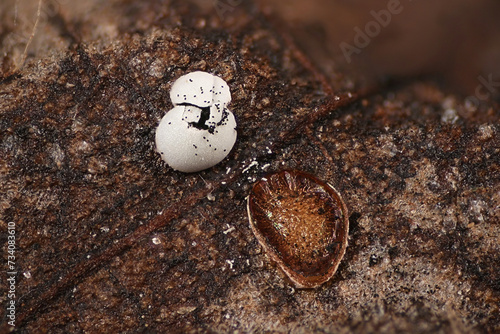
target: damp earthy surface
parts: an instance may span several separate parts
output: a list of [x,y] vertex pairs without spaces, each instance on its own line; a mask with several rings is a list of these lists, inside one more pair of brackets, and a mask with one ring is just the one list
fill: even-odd
[[[500,333],[500,128],[498,62],[499,3],[485,0],[400,1],[405,9],[347,64],[337,43],[355,43],[356,31],[375,21],[370,12],[383,13],[391,1],[286,1],[188,0],[110,1],[0,0],[0,256],[4,279],[0,286],[0,333],[165,333]],[[169,93],[176,78],[195,71],[207,71],[226,81],[231,90],[230,109],[237,122],[237,139],[228,156],[215,166],[196,173],[182,173],[169,168],[155,149],[155,129],[172,104]],[[275,244],[274,251],[286,247],[295,270],[279,267],[267,240],[257,238],[248,221],[247,200],[254,184],[267,175],[284,171],[304,171],[338,190],[349,211],[349,236],[347,249],[332,278],[313,289],[298,289],[289,279],[308,284],[299,274],[328,251],[337,252],[340,230],[331,223],[341,216],[324,201],[325,192],[298,194],[298,202],[286,191],[286,210],[261,212],[281,215],[280,226],[265,221],[277,240],[283,239],[287,217],[300,216],[304,223],[287,226],[287,240]],[[9,232],[15,230],[15,284],[6,284]],[[330,229],[335,236],[314,239],[312,245],[300,243],[302,234],[314,237]],[[453,84],[472,88],[461,94]],[[41,15],[37,29],[33,29],[39,6]],[[388,65],[405,67],[400,71],[388,71]],[[420,57],[434,65],[424,69]],[[364,63],[373,54],[380,62]],[[15,286],[15,296],[9,297],[11,286]],[[6,310],[12,300],[16,310]]]

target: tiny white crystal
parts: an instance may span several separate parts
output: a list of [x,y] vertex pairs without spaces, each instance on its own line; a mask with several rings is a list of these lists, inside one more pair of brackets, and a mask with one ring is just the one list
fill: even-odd
[[237,134],[236,129],[236,122],[234,116],[227,106],[231,99],[229,88],[227,84],[223,79],[208,73],[199,71],[190,73],[181,77],[173,84],[170,94],[174,107],[162,119],[156,131],[156,148],[164,161],[174,169],[187,173],[200,171],[211,167],[223,160],[229,153],[235,143]]

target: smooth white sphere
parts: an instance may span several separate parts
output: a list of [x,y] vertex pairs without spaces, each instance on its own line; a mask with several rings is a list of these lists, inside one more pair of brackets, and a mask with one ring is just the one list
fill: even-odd
[[166,163],[174,169],[179,171],[188,173],[200,171],[211,167],[223,160],[229,153],[235,143],[237,135],[236,128],[236,122],[233,114],[226,107],[223,117],[219,123],[212,128],[206,129],[201,129],[195,126],[196,124],[191,120],[199,120],[202,109],[192,106],[176,106],[167,113],[162,119],[156,131],[156,147],[162,158]]
[[181,104],[188,104],[195,105],[201,108],[211,106],[215,104],[221,104],[225,106],[231,102],[231,96],[229,87],[225,81],[219,77],[206,72],[196,71],[182,76],[176,80],[172,86],[170,93],[171,100],[174,106]]

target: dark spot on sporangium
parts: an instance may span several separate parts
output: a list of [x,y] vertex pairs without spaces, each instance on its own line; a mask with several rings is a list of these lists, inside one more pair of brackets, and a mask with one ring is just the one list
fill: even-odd
[[193,106],[198,108],[201,109],[201,113],[200,118],[197,122],[189,122],[189,125],[201,130],[206,130],[210,133],[213,134],[214,130],[214,128],[207,125],[206,122],[209,120],[210,116],[210,107],[201,107],[188,103],[181,103],[180,106]]

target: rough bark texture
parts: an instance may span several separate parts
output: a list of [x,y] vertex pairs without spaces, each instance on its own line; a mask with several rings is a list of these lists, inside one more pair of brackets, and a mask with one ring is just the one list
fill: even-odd
[[[200,6],[181,1],[110,1],[104,9],[90,1],[85,10],[62,4],[42,21],[42,34],[54,46],[29,57],[23,69],[14,71],[21,44],[5,43],[0,84],[0,212],[2,261],[7,264],[7,222],[16,223],[16,328],[20,332],[277,332],[314,333],[335,332],[494,333],[500,331],[500,113],[494,100],[475,106],[427,81],[414,81],[394,86],[376,86],[339,65],[325,82],[290,42],[254,5],[242,4],[219,16],[211,6]],[[330,183],[341,192],[349,208],[351,228],[347,252],[334,278],[316,290],[297,290],[263,253],[250,229],[244,201],[253,182],[266,173],[285,169],[304,170]],[[228,82],[234,99],[230,106],[238,121],[238,141],[230,156],[217,166],[199,173],[183,174],[166,167],[154,149],[154,131],[161,117],[172,107],[167,93],[174,79],[195,69],[216,73]],[[3,278],[0,287],[2,330],[12,329],[6,324],[7,286]],[[5,22],[0,31],[8,38],[17,27]]]

